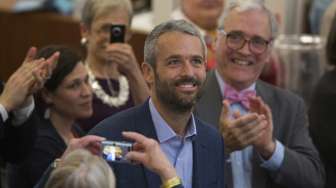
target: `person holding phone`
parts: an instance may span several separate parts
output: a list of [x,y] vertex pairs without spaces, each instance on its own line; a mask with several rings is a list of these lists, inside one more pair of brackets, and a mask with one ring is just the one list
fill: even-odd
[[85,46],[87,50],[87,55],[85,63],[89,73],[89,80],[94,94],[93,101],[93,115],[89,118],[79,122],[84,131],[88,131],[99,122],[109,116],[118,112],[145,101],[148,96],[148,89],[141,72],[138,61],[136,59],[132,47],[127,43],[130,38],[130,26],[132,18],[132,6],[130,0],[87,0],[83,8],[81,24],[82,42]]
[[[147,37],[145,43],[145,63],[141,64],[146,81],[150,85],[151,97],[143,104],[124,111],[105,119],[89,132],[89,134],[100,136],[112,141],[128,141],[133,139],[124,135],[124,131],[136,132],[156,141],[171,165],[175,168],[180,179],[173,177],[165,182],[157,175],[153,169],[144,165],[133,165],[115,162],[111,164],[116,174],[118,188],[149,187],[155,188],[173,181],[182,181],[185,188],[224,188],[224,143],[221,135],[214,128],[199,120],[193,113],[194,106],[200,97],[206,78],[206,45],[198,30],[189,23],[183,20],[173,20],[157,25]],[[133,144],[133,151],[138,149],[145,150],[139,144]],[[151,154],[152,157],[157,155]]]
[[[115,188],[116,186],[116,179],[113,171],[108,164],[109,161],[100,157],[101,153],[96,152],[104,147],[102,141],[105,142],[104,138],[91,135],[80,138],[71,140],[66,150],[63,154],[61,158],[55,160],[50,166],[38,183],[34,188],[80,188],[84,187]],[[126,153],[126,157],[128,161],[132,161],[132,163],[140,163],[155,173],[160,177],[162,182],[166,182],[166,184],[162,184],[160,188],[183,188],[182,181],[169,181],[179,179],[176,170],[169,162],[167,158],[161,149],[159,143],[154,140],[136,132],[122,132],[124,137],[134,141],[135,148]]]

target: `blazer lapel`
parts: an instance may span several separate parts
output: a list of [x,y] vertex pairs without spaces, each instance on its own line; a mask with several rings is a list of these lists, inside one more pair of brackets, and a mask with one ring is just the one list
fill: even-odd
[[200,140],[200,139],[197,134],[197,136],[194,137],[193,144],[193,180],[192,187],[195,188],[202,188],[201,179],[202,181],[202,175],[207,172],[206,171],[207,159],[207,155],[208,155],[205,147]]
[[[136,131],[144,135],[144,136],[158,140],[157,137],[151,115],[150,113],[148,99],[147,101],[140,109],[139,113],[136,114],[136,122],[137,122],[134,128]],[[146,178],[146,182],[148,188],[156,188],[160,187],[161,183],[160,177],[156,174],[149,170],[143,166],[143,170]]]
[[256,88],[257,95],[261,97],[264,102],[269,106],[272,112],[273,124],[273,136],[278,135],[278,128],[279,116],[276,114],[279,114],[279,105],[274,101],[273,94],[273,89],[265,83],[261,81],[257,81]]
[[204,134],[207,125],[202,124],[196,117],[195,120],[197,132],[197,135],[192,138],[193,146],[193,172],[192,187],[195,188],[203,188],[211,186],[214,180],[215,182],[216,178],[217,177],[210,178],[211,174],[214,175],[213,170],[215,169],[211,168],[215,165],[215,161],[212,161],[212,155],[215,155],[213,154],[209,154],[210,150],[211,150],[210,147],[213,143],[209,141],[208,135]]
[[[200,100],[197,102],[195,110],[195,115],[204,121],[216,127],[218,127],[218,118],[220,115],[222,107],[222,96],[220,90],[215,73],[216,72],[212,71],[207,74],[207,79],[205,83],[204,90],[203,94]],[[211,110],[210,111],[208,107],[211,106]]]
[[[256,89],[257,95],[261,97],[264,102],[269,106],[272,111],[273,116],[273,136],[274,134],[277,130],[276,125],[277,120],[278,122],[278,116],[276,116],[278,108],[273,99],[272,96],[271,90],[267,84],[263,82],[258,80],[256,84]],[[256,151],[254,150],[253,149],[252,164],[252,188],[260,188],[267,187],[267,179],[268,175],[265,172],[260,166],[260,160],[258,155]]]

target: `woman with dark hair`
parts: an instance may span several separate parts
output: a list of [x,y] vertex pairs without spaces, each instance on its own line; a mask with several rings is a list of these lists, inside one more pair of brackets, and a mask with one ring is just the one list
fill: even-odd
[[47,108],[44,118],[43,116],[38,125],[38,133],[32,153],[25,159],[23,163],[18,166],[13,166],[10,184],[12,188],[33,187],[48,167],[50,163],[61,156],[69,143],[70,139],[80,137],[85,134],[76,123],[78,119],[90,117],[92,114],[92,94],[90,86],[88,83],[88,74],[85,67],[80,58],[76,53],[66,47],[54,46],[50,46],[44,48],[37,53],[37,58],[48,57],[56,51],[60,52],[60,56],[56,68],[53,70],[52,75],[46,82],[40,94],[41,98]]
[[336,102],[336,71],[335,67],[336,63],[336,17],[334,17],[333,21],[328,38],[326,50],[328,63],[333,68],[325,73],[317,85],[311,103],[309,111],[310,129],[310,133],[313,139],[314,143],[319,151],[322,158],[324,162],[327,175],[326,184],[325,188],[332,188],[336,187],[336,152],[335,154],[336,146],[336,116],[335,112]]

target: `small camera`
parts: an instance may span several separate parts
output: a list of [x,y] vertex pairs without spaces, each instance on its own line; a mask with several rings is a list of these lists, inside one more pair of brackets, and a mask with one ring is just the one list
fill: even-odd
[[125,162],[129,162],[125,157],[128,152],[132,151],[133,144],[128,142],[107,141],[102,141],[102,156],[106,161],[111,162],[121,162],[119,163]]
[[125,41],[125,27],[126,29],[125,25],[111,25],[110,28],[110,43],[124,43]]

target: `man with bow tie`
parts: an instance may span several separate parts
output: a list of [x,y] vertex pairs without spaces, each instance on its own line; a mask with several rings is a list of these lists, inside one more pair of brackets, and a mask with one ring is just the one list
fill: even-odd
[[293,188],[313,188],[323,187],[325,174],[318,153],[312,142],[307,129],[307,123],[304,103],[302,99],[287,91],[277,88],[258,80],[264,66],[268,61],[271,55],[272,42],[276,35],[276,21],[271,13],[260,0],[236,0],[228,5],[226,14],[220,19],[216,45],[217,70],[209,72],[205,86],[203,96],[196,106],[195,112],[200,118],[209,123],[217,126],[224,138],[226,155],[225,172],[227,188]]

